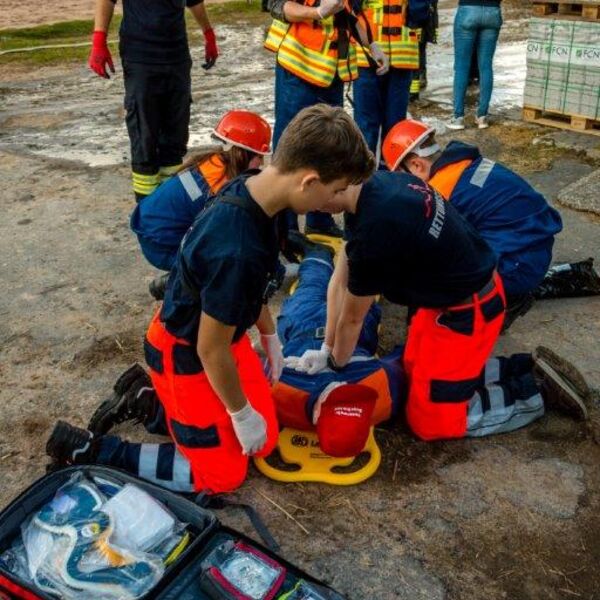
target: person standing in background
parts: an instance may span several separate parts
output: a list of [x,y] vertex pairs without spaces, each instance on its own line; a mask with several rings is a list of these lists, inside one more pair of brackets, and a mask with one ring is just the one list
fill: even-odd
[[359,22],[369,31],[376,51],[383,53],[390,70],[376,69],[369,61],[369,57],[380,63],[380,58],[375,52],[358,47],[359,78],[354,84],[354,117],[366,140],[370,150],[376,155],[381,134],[382,140],[395,123],[406,118],[409,99],[409,93],[413,72],[419,69],[419,51],[418,30],[407,27],[408,0],[362,0]]
[[437,44],[439,19],[438,14],[438,0],[426,0],[425,4],[427,9],[426,17],[423,21],[419,23],[418,35],[419,43],[419,67],[418,71],[414,71],[410,89],[410,102],[415,101],[419,99],[419,93],[427,88],[427,43]]
[[483,129],[489,126],[488,114],[493,85],[493,59],[502,22],[500,0],[460,0],[454,23],[454,50],[455,54],[454,71],[454,115],[448,124],[449,129],[460,130],[465,129],[464,116],[465,111],[464,104],[465,96],[468,85],[471,58],[476,51],[479,71],[480,93],[476,121],[478,128]]
[[[358,76],[355,42],[356,30],[351,26],[356,23],[356,18],[342,0],[307,0],[303,2],[292,0],[272,0],[271,13],[273,20],[264,44],[265,48],[276,54],[275,80],[275,120],[273,136],[274,152],[284,129],[300,110],[318,103],[323,103],[333,106],[343,106],[344,83],[355,80]],[[318,212],[309,212],[306,219],[306,233],[320,233],[341,237],[342,231],[335,223],[331,215]],[[288,213],[287,222],[290,229],[299,229],[296,214]]]
[[[202,0],[162,0],[150,2],[139,0],[123,0],[123,19],[121,23],[119,48],[124,74],[126,123],[130,141],[133,188],[137,201],[153,192],[163,180],[178,171],[187,149],[189,130],[191,95],[191,58],[187,38],[184,8],[188,8],[202,29],[205,40],[205,62],[202,67],[209,70],[215,63],[218,55],[215,35]],[[88,63],[91,69],[100,76],[108,79],[115,71],[110,51],[107,44],[107,34],[113,14],[116,0],[96,0],[92,48]]]

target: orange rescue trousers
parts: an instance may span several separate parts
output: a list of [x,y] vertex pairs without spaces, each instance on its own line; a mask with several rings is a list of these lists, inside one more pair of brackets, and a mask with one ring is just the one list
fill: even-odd
[[501,329],[504,317],[505,299],[502,283],[499,276],[495,274],[492,281],[478,294],[473,294],[471,302],[445,309],[418,309],[410,324],[404,358],[404,364],[409,384],[407,407],[407,420],[414,433],[423,440],[464,437],[467,429],[467,412],[469,401],[477,389],[483,385],[482,374],[486,362],[490,356]]
[[[246,476],[249,458],[244,455],[224,405],[212,388],[196,354],[196,350],[186,341],[170,334],[161,322],[157,313],[150,324],[145,341],[145,351],[153,385],[164,408],[169,432],[178,449],[189,461],[191,465],[195,490],[212,493],[231,492],[242,484]],[[276,444],[278,436],[278,425],[269,383],[264,373],[259,357],[252,348],[248,336],[244,336],[231,346],[242,388],[249,402],[265,419],[267,426],[267,442],[258,456],[265,456],[271,453]]]

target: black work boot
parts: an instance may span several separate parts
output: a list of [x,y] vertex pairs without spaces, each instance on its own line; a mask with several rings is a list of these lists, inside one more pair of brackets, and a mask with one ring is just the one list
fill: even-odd
[[559,264],[551,267],[548,271],[542,282],[534,292],[535,296],[540,299],[571,297],[582,297],[592,295],[600,295],[600,277],[594,268],[593,262],[593,258],[589,258],[581,262]]
[[512,296],[507,295],[506,300],[506,307],[505,316],[501,332],[502,334],[506,332],[518,317],[524,316],[533,306],[535,299],[532,293],[525,294]]
[[159,276],[152,280],[149,285],[149,291],[153,298],[158,301],[162,301],[164,299],[166,288],[167,283],[169,276],[169,272]]
[[129,420],[141,422],[153,414],[155,409],[156,395],[150,378],[144,369],[136,363],[120,376],[114,386],[114,391],[111,397],[104,401],[95,411],[88,425],[88,429],[96,434],[106,434],[114,426]]
[[66,422],[58,420],[46,444],[46,454],[52,458],[54,465],[59,466],[64,466],[76,464],[89,464],[95,461],[97,454],[97,440],[90,431],[73,426]]
[[571,363],[553,353],[553,365],[544,355],[544,350],[540,347],[533,354],[534,363],[533,372],[534,378],[540,389],[546,408],[563,413],[577,420],[587,420],[588,412],[583,398],[578,392],[572,381],[575,372],[587,388],[585,381],[581,375]]

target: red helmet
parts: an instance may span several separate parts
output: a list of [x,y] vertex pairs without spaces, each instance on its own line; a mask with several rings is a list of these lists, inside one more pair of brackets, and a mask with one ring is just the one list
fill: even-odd
[[426,157],[431,155],[440,150],[439,144],[435,143],[425,148],[420,148],[421,143],[430,136],[430,134],[435,133],[435,129],[421,122],[407,119],[399,122],[389,131],[384,140],[382,146],[382,153],[388,168],[394,172],[404,159],[410,153],[414,153],[421,157]]
[[239,147],[260,155],[267,155],[271,153],[270,149],[271,137],[271,128],[265,119],[257,114],[249,111],[239,110],[234,110],[226,113],[221,119],[213,131],[213,135],[227,144]]

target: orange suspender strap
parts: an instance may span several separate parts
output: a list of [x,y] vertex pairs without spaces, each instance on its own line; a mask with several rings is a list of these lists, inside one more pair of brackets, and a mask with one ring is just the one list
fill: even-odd
[[452,163],[440,169],[427,183],[442,195],[445,200],[449,200],[452,193],[463,173],[470,165],[473,161],[471,159],[467,159],[454,163]]

